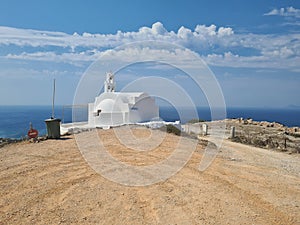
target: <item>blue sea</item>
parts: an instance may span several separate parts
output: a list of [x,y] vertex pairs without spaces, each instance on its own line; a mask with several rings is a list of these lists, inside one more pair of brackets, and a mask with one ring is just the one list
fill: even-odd
[[[26,136],[31,121],[34,128],[38,130],[40,135],[46,135],[46,128],[44,120],[50,118],[52,113],[51,106],[0,106],[0,137],[5,138],[21,138]],[[227,108],[227,118],[251,118],[258,121],[266,121],[273,122],[273,121],[281,123],[287,126],[300,126],[300,108],[282,108],[278,109],[258,108]],[[180,120],[184,123],[193,118],[189,112],[189,109],[185,108],[184,118],[180,118],[175,108],[169,107],[160,107],[160,117],[166,121],[173,121]],[[61,106],[55,106],[55,118],[61,118],[63,123],[72,122],[72,110],[69,108],[65,108]],[[209,108],[198,107],[197,110],[199,119],[211,120],[211,114]],[[81,120],[87,120],[87,108],[81,109],[80,115]]]

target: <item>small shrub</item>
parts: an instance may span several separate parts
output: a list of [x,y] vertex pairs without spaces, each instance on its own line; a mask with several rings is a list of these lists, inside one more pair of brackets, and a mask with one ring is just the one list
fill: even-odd
[[253,139],[251,144],[252,144],[257,147],[266,147],[266,143],[262,140],[257,138],[255,138]]
[[287,134],[296,138],[299,138],[300,137],[300,133],[289,133]]
[[167,126],[166,124],[166,129],[167,133],[172,133],[176,135],[180,136],[181,132],[181,130],[176,127],[172,125],[168,124]]
[[242,139],[238,136],[236,136],[230,139],[234,142],[242,143]]

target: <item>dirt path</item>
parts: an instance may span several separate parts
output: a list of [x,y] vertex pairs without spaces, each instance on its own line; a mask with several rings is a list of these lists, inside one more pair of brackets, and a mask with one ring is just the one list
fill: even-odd
[[[279,153],[225,141],[221,151],[212,165],[203,172],[199,172],[198,167],[205,147],[199,144],[191,159],[185,167],[167,181],[144,187],[130,187],[111,182],[93,171],[87,164],[78,150],[73,135],[63,140],[48,140],[37,144],[21,143],[6,146],[0,149],[0,224],[140,224],[300,224],[300,179],[299,156]],[[155,151],[140,153],[135,153],[118,143],[111,130],[105,131],[99,129],[99,135],[114,157],[122,156],[124,162],[139,165],[154,163],[166,156],[178,141],[178,137],[168,134],[162,144]],[[150,133],[146,130],[133,131],[144,137]]]

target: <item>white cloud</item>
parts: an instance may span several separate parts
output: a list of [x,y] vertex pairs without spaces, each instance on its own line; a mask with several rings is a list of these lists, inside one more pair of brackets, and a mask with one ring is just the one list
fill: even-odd
[[14,54],[8,54],[5,58],[12,59],[35,60],[38,61],[49,61],[60,62],[69,63],[77,61],[82,62],[88,62],[98,60],[96,59],[100,56],[100,52],[96,52],[93,54],[88,54],[88,52],[70,53],[56,54],[58,53],[52,52],[42,52],[28,53],[24,52],[18,55]]
[[217,29],[216,25],[213,24],[209,26],[201,25],[197,25],[195,29],[196,35],[197,36],[216,36],[220,37],[233,35],[234,33],[233,29],[229,27],[219,27],[217,31]]
[[192,37],[193,35],[192,31],[191,30],[186,28],[182,26],[179,28],[179,29],[177,34],[179,38],[186,40]]
[[[247,68],[258,68],[281,69],[286,69],[292,71],[296,71],[299,67],[300,58],[299,56],[291,58],[287,58],[290,53],[287,49],[281,49],[281,51],[270,53],[258,56],[250,56],[246,57],[231,53],[232,52],[227,52],[223,54],[210,54],[203,58],[208,64],[218,66],[238,68],[242,67]],[[284,52],[288,51],[288,53]],[[285,58],[285,60],[282,59]]]
[[300,18],[300,9],[297,9],[291,6],[289,7],[277,9],[274,9],[270,11],[269,12],[264,14],[266,16],[278,16],[291,17]]
[[196,32],[200,35],[208,36],[212,36],[216,35],[216,26],[214,25],[212,25],[208,27],[204,25],[197,25],[195,29]]
[[92,34],[85,32],[81,35],[76,32],[72,35],[60,32],[39,31],[27,29],[20,29],[8,27],[0,27],[0,45],[4,45],[29,46],[36,47],[51,46],[68,47],[72,48],[79,47],[86,47],[109,48],[133,41],[154,40],[168,41],[173,42],[180,42],[182,38],[187,41],[190,39],[195,39],[195,41],[202,41],[203,39],[207,41],[212,36],[217,35],[221,38],[225,36],[230,36],[235,32],[230,28],[220,27],[217,32],[217,27],[214,25],[209,26],[201,25],[197,25],[194,31],[191,30],[182,26],[177,32],[171,31],[167,31],[161,22],[155,22],[151,28],[147,27],[142,27],[136,32],[123,32],[119,31],[115,34]]
[[154,23],[152,26],[152,30],[154,34],[165,35],[163,34],[167,33],[167,31],[164,27],[162,23],[158,22]]
[[194,54],[190,50],[186,49],[176,48],[178,49],[162,49],[145,47],[138,45],[142,43],[136,43],[136,45],[132,46],[125,47],[124,49],[111,49],[104,51],[93,50],[89,51],[73,53],[73,52],[68,53],[58,54],[54,52],[42,52],[28,53],[24,52],[20,54],[9,54],[5,57],[8,59],[29,60],[62,63],[66,63],[75,65],[80,66],[85,62],[91,63],[91,62],[95,61],[101,57],[102,61],[107,61],[109,62],[117,58],[123,62],[143,62],[146,58],[148,62],[149,61],[159,61],[167,58],[171,61],[175,62],[183,67],[191,65],[190,62],[191,58],[191,54]]
[[[87,33],[79,34],[75,32],[74,34],[68,34],[61,32],[55,32],[21,29],[6,27],[0,27],[0,47],[9,51],[12,45],[19,47],[19,51],[15,52],[11,52],[3,57],[10,59],[62,62],[80,66],[87,63],[92,62],[104,54],[105,50],[129,43],[143,41],[158,41],[167,42],[187,47],[201,55],[211,65],[237,67],[246,67],[271,68],[284,68],[288,69],[290,65],[292,70],[299,69],[300,65],[296,63],[300,56],[300,34],[296,33],[277,35],[255,34],[241,34],[235,33],[233,29],[229,27],[218,27],[215,25],[197,25],[194,30],[181,26],[177,32],[166,30],[162,23],[156,22],[150,27],[141,27],[137,32],[123,32],[119,31],[115,34],[93,34]],[[143,54],[153,54],[154,58],[162,54],[170,54],[163,51],[144,49],[139,48],[131,50],[123,53],[125,58],[143,56]],[[300,11],[292,7],[284,8],[267,14],[291,14],[296,15]],[[177,57],[181,55],[184,61],[183,52],[173,52]],[[26,47],[31,48],[30,51],[26,52]],[[250,50],[256,53],[245,53]],[[235,54],[231,53],[235,48]],[[111,50],[111,54],[115,53]]]
[[218,34],[220,37],[225,36],[229,36],[233,34],[234,33],[232,29],[233,28],[228,28],[220,27],[218,30]]
[[285,46],[286,47],[282,47],[278,49],[271,51],[263,52],[263,54],[270,57],[271,58],[276,57],[280,57],[278,58],[283,59],[293,56],[295,54],[292,50]]

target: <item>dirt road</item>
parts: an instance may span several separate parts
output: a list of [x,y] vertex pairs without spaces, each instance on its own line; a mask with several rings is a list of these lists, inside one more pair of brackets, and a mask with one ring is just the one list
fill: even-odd
[[[206,171],[200,172],[198,168],[205,147],[200,143],[186,166],[170,179],[153,185],[142,187],[131,187],[118,184],[108,180],[98,174],[90,168],[77,148],[73,135],[60,140],[49,140],[33,144],[25,143],[11,144],[0,149],[0,224],[175,224],[300,224],[300,160],[299,155],[290,155],[247,146],[236,143],[225,141],[221,150],[214,162]],[[168,133],[163,143],[150,153],[146,151],[137,153],[123,146],[114,135],[113,130],[98,130],[99,136],[114,157],[121,157],[124,162],[139,165],[151,164],[167,156],[174,147],[178,141],[178,137]],[[146,137],[150,133],[145,129],[132,130],[137,137]]]

